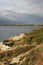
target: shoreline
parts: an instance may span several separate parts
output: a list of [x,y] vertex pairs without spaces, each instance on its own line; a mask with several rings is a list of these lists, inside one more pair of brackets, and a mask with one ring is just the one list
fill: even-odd
[[33,32],[34,34],[34,31],[39,31],[37,30],[43,29],[43,26],[42,28],[36,29],[34,29],[30,32],[26,33],[22,33],[16,36],[12,36],[7,39],[0,42],[0,43],[4,41],[9,41],[7,40],[11,41],[9,40],[15,41],[13,40],[18,41],[23,38],[29,34],[31,34]]
[[[0,65],[22,65],[20,64],[24,65],[28,65],[26,64],[31,62],[28,61],[32,61],[30,65],[32,64],[37,65],[37,64],[39,61],[39,64],[38,65],[42,65],[41,64],[43,65],[42,63],[43,61],[43,28],[36,30],[31,31],[33,32],[27,33],[23,33],[18,36],[11,37],[6,40],[5,40],[2,42],[0,42]],[[36,63],[34,63],[35,60]]]
[[0,24],[0,26],[43,26],[43,24]]

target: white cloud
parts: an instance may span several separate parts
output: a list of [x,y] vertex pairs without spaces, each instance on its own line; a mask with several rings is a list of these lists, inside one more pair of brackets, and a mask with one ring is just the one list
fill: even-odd
[[12,10],[22,13],[29,13],[32,14],[30,13],[34,14],[32,13],[39,14],[43,14],[43,0],[0,0],[0,10]]

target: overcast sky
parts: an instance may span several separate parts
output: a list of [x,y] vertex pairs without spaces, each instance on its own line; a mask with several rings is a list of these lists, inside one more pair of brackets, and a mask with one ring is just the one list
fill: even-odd
[[0,0],[0,10],[12,10],[20,12],[24,12],[31,13],[43,14],[43,0]]
[[39,15],[43,17],[43,0],[0,0],[0,11],[9,10],[16,11],[14,12],[22,13],[35,14]]

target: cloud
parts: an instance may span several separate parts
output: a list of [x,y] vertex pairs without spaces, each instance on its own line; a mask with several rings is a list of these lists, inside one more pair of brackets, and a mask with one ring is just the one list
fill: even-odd
[[39,14],[43,14],[43,0],[12,0],[14,1],[10,0],[12,1],[12,6],[13,8],[11,9],[16,10],[20,12],[24,12],[33,13]]
[[[3,19],[7,18],[6,19],[8,18],[8,20],[18,21],[21,22],[19,21],[26,23],[29,22],[28,23],[32,22],[30,23],[34,22],[32,23],[38,23],[36,22],[40,23],[38,22],[43,23],[43,0],[0,0],[0,11],[1,9],[0,15],[1,15],[6,18]],[[2,13],[2,11],[3,11],[3,12]],[[26,21],[27,21],[27,22],[26,22]]]
[[12,10],[20,12],[35,13],[38,14],[43,14],[43,0],[0,0],[0,10]]
[[29,3],[29,2],[34,5],[40,5],[41,4],[42,5],[43,4],[43,0],[22,0],[25,2]]
[[[43,24],[43,16],[36,14],[23,13],[20,13],[12,11],[6,11],[2,12],[2,15],[0,16],[0,20],[6,21],[7,22],[11,22],[9,23],[13,22],[11,23],[17,23],[22,24],[20,23],[25,24],[33,24],[31,23],[36,24]],[[0,21],[0,23],[1,22],[3,21]]]

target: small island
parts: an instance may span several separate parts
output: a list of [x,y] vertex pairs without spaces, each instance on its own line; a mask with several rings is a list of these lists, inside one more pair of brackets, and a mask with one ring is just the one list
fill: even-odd
[[22,33],[18,36],[10,37],[9,39],[5,40],[2,42],[0,42],[0,65],[43,65],[43,28],[35,30],[31,31],[33,32],[27,33]]

